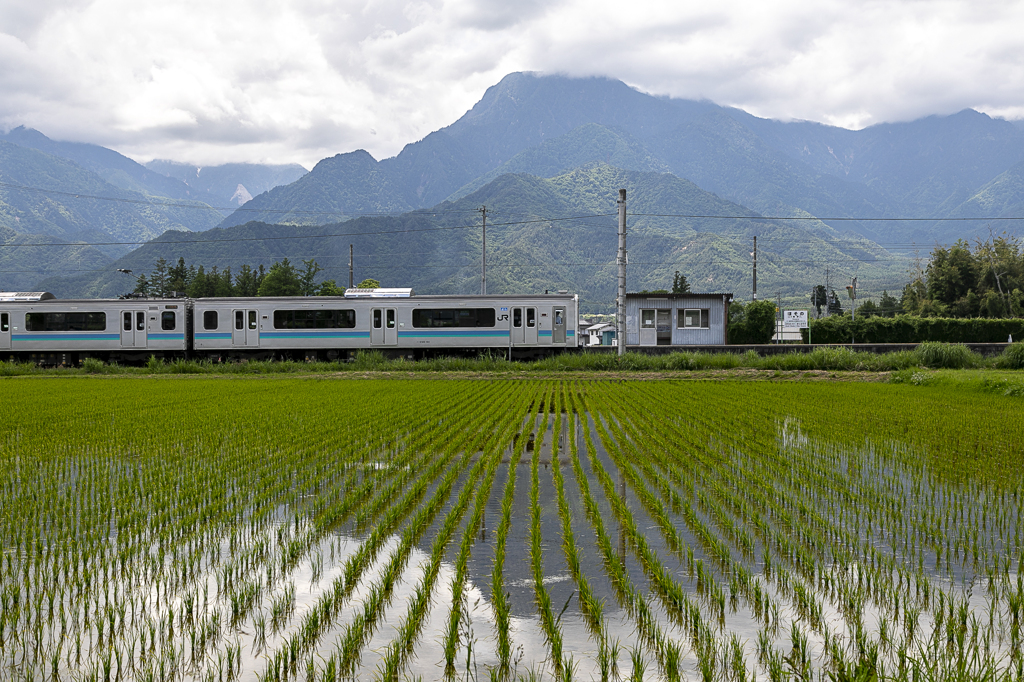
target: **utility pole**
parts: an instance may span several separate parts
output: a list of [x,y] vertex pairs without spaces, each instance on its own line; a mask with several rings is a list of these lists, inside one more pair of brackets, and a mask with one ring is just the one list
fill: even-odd
[[757,301],[757,237],[753,236],[753,243],[754,248],[753,255],[753,277],[752,281],[753,285],[753,293],[752,300]]
[[625,352],[626,339],[625,318],[626,270],[626,189],[620,189],[618,202],[618,254],[617,259],[618,273],[616,333],[618,348],[618,355],[623,356]]
[[[847,287],[848,293],[851,300],[851,323],[855,322],[856,297],[857,281],[857,277],[853,277],[851,285]],[[851,324],[851,343],[855,343],[855,327]]]
[[831,317],[830,304],[832,296],[832,292],[830,282],[830,275],[829,266],[826,266],[826,281],[825,285],[826,293],[826,317]]
[[486,219],[487,211],[486,206],[482,206],[479,210],[482,215],[482,253],[481,276],[481,295],[486,295]]
[[354,288],[354,268],[353,249],[353,245],[350,244],[349,272],[349,289]]
[[781,319],[782,314],[781,307],[781,292],[777,292],[776,297],[776,344],[781,343],[782,330]]

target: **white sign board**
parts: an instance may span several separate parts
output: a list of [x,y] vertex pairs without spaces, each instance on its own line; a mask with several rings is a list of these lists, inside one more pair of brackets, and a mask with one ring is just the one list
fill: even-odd
[[783,325],[784,328],[797,328],[799,329],[808,328],[808,316],[807,311],[799,310],[784,310]]

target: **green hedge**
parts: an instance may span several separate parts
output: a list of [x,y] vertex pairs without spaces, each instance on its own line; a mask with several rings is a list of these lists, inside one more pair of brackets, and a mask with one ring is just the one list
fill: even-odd
[[771,342],[776,326],[776,312],[775,303],[769,300],[763,300],[750,303],[744,307],[743,319],[739,321],[730,321],[728,333],[728,344],[766,344]]
[[[858,319],[854,322],[847,316],[836,316],[811,321],[810,339],[814,344],[824,343],[829,344],[850,343],[852,338],[856,343],[917,343],[931,341],[951,343],[995,343],[1006,342],[1012,333],[1015,341],[1024,340],[1024,319],[950,318],[928,318],[904,315],[891,318],[875,317]],[[803,340],[807,343],[808,331],[802,330]]]

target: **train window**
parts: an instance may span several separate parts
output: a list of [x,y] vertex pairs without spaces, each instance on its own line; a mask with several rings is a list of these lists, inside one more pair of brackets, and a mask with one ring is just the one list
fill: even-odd
[[146,328],[146,313],[139,310],[136,314],[136,331],[144,331]]
[[132,331],[132,312],[123,312],[123,331]]
[[204,311],[203,316],[204,329],[208,330],[217,329],[219,324],[218,316],[218,312],[214,310],[207,310],[209,311]]
[[175,329],[176,323],[175,319],[176,315],[173,311],[164,311],[161,316],[161,328],[165,331],[170,331]]
[[87,313],[82,312],[67,313],[26,313],[26,331],[104,331],[106,327],[106,313],[98,312]]
[[338,310],[282,310],[274,310],[273,320],[275,329],[310,329],[314,328],[321,329],[352,328],[356,327],[356,317],[355,310],[350,309]]
[[412,319],[413,327],[495,327],[495,310],[491,308],[456,308],[454,309],[414,309]]
[[251,310],[248,313],[248,328],[251,330],[255,330],[257,327],[257,311]]
[[235,311],[235,329],[240,330],[244,329],[244,312],[239,310],[240,311]]
[[0,332],[5,332],[9,331],[9,313],[0,313]]
[[516,328],[522,327],[522,308],[513,308],[513,326]]
[[554,326],[561,326],[564,324],[563,319],[563,314],[562,310],[557,309],[554,315]]
[[382,311],[379,309],[373,309],[373,328],[380,329],[382,326]]
[[395,328],[396,321],[395,318],[395,309],[388,309],[386,312],[386,326],[389,330]]
[[687,309],[678,311],[677,328],[709,328],[709,309]]
[[526,317],[526,321],[527,327],[532,328],[536,326],[536,308],[527,308]]

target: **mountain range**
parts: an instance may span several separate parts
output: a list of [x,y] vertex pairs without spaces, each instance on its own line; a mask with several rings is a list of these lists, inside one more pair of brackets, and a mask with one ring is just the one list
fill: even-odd
[[[307,172],[299,165],[272,166],[252,164],[234,164],[205,168],[201,181],[190,182],[173,176],[189,173],[185,165],[151,161],[152,170],[115,151],[93,144],[55,141],[36,130],[20,127],[0,135],[0,290],[34,289],[39,281],[56,273],[68,274],[108,270],[115,259],[168,230],[202,231],[215,226],[240,206],[231,193],[264,192],[278,182],[291,182]],[[232,192],[224,190],[233,181]],[[200,176],[198,168],[190,175]]]
[[[1014,190],[1024,169],[1024,130],[1019,126],[969,109],[951,116],[934,116],[908,123],[882,124],[856,131],[809,122],[760,119],[738,109],[703,102],[662,98],[641,93],[616,80],[514,73],[486,91],[481,101],[457,121],[404,148],[397,156],[379,161],[360,150],[324,159],[297,182],[271,190],[221,223],[222,228],[254,220],[292,224],[322,224],[361,214],[415,210],[463,196],[504,172],[523,172],[546,177],[584,163],[602,161],[629,170],[672,172],[711,192],[767,216],[818,216],[841,232],[897,244],[917,243],[925,247],[963,237],[987,236],[989,225],[940,219],[978,216],[971,209],[982,203],[991,217],[1015,214]],[[897,224],[849,218],[926,218]],[[1005,221],[991,227],[1016,228]]]
[[[1024,127],[971,110],[855,131],[808,122],[767,120],[709,102],[654,97],[614,80],[515,73],[495,85],[460,119],[381,161],[361,149],[323,159],[307,174],[301,167],[233,166],[203,168],[159,160],[143,166],[104,148],[66,143],[42,144],[39,132],[15,129],[0,142],[74,164],[113,189],[147,196],[147,217],[170,230],[131,253],[107,253],[85,246],[59,257],[51,246],[48,267],[92,256],[87,272],[35,280],[58,295],[110,295],[126,288],[116,266],[147,272],[156,258],[222,267],[314,258],[339,282],[347,282],[348,243],[354,244],[359,274],[427,293],[479,292],[480,206],[488,207],[489,291],[569,288],[589,295],[594,306],[610,305],[614,246],[615,193],[619,186],[628,188],[631,289],[664,287],[679,268],[699,289],[749,295],[752,237],[759,236],[759,287],[762,292],[802,295],[829,270],[836,288],[856,274],[862,291],[898,290],[906,280],[911,254],[926,255],[935,244],[990,236],[991,231],[1018,232],[1024,174]],[[69,234],[45,228],[45,210],[32,204],[22,211],[39,217],[31,230],[10,223],[5,205],[0,204],[0,226],[39,238],[84,235],[88,221],[107,232],[114,228],[96,217],[82,219]],[[135,237],[152,237],[159,226],[135,225]],[[0,153],[0,180],[8,182],[10,163]],[[21,184],[35,186],[46,178],[21,173]],[[226,217],[216,210],[242,202],[252,197]],[[115,263],[99,263],[102,256],[121,256]],[[12,258],[0,249],[0,268]],[[65,168],[69,181],[85,182]],[[20,140],[35,136],[34,147]]]

